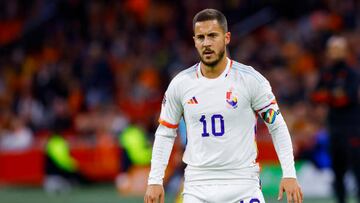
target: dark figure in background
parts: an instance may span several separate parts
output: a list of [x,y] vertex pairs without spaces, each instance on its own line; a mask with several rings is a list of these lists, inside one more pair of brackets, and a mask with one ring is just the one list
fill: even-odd
[[49,194],[55,194],[66,193],[70,191],[73,186],[80,184],[90,184],[91,182],[83,175],[79,169],[78,163],[74,157],[70,153],[70,147],[68,141],[61,135],[61,131],[56,129],[60,126],[56,125],[54,132],[49,138],[46,145],[45,152],[45,169],[44,186],[44,190]]
[[[329,132],[330,150],[329,150],[332,160],[332,168],[335,176],[334,187],[338,203],[346,203],[346,190],[344,182],[344,176],[348,169],[353,169],[358,188],[360,187],[360,132],[359,115],[360,111],[359,104],[359,77],[356,71],[350,68],[346,61],[348,49],[346,39],[342,37],[331,37],[327,43],[327,56],[331,64],[321,72],[320,79],[317,88],[312,97],[315,102],[326,104],[328,107],[327,124],[327,128]],[[358,189],[358,202],[360,202],[360,189]]]

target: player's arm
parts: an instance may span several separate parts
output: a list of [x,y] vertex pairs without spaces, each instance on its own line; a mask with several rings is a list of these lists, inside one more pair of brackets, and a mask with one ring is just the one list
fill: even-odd
[[167,166],[173,145],[175,140],[176,132],[176,128],[170,128],[161,124],[160,124],[156,132],[155,137],[153,148],[151,164],[151,170],[149,175],[148,184],[147,190],[144,199],[144,203],[160,202],[164,202],[164,196],[163,179],[165,174],[165,170]]
[[148,185],[144,199],[144,203],[155,203],[159,202],[164,203],[164,199],[165,195],[163,185],[163,180],[165,172],[166,167],[167,167],[172,148],[173,147],[176,135],[176,130],[178,126],[179,121],[182,114],[183,110],[179,97],[179,92],[176,88],[175,82],[173,80],[165,94],[162,106],[159,122],[160,123],[155,134],[155,139],[153,147],[151,164],[151,168],[148,180]]
[[297,181],[296,176],[296,172],[294,164],[293,148],[290,135],[286,124],[282,116],[277,103],[275,97],[272,92],[269,82],[264,78],[264,80],[258,83],[256,87],[254,84],[253,95],[252,100],[252,104],[253,108],[264,121],[268,128],[273,140],[274,146],[278,156],[281,166],[283,174],[283,177],[280,184],[279,193],[279,200],[282,199],[283,193],[284,191],[287,196],[288,202],[302,202],[303,196],[300,186]]

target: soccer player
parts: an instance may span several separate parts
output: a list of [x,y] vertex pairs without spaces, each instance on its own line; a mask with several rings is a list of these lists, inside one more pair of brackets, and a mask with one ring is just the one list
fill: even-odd
[[230,41],[231,35],[228,31],[226,17],[220,12],[213,9],[205,9],[196,14],[193,20],[194,40],[195,46],[200,56],[201,62],[179,73],[171,82],[165,94],[159,121],[160,125],[156,131],[147,190],[144,199],[144,203],[164,202],[164,190],[162,184],[164,173],[176,135],[176,131],[180,118],[184,117],[187,129],[187,145],[182,159],[186,164],[183,197],[184,203],[202,203],[206,202],[221,203],[261,203],[265,202],[261,191],[259,177],[259,167],[256,162],[257,152],[255,140],[257,117],[260,116],[265,122],[271,134],[281,164],[283,175],[279,189],[279,199],[286,193],[288,202],[302,202],[302,192],[296,177],[291,139],[286,125],[277,104],[269,83],[262,75],[251,67],[239,63],[228,58],[226,48]]

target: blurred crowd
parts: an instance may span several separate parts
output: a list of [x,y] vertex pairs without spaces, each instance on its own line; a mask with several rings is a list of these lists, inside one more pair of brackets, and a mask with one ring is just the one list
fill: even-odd
[[[229,49],[230,55],[233,59],[252,66],[266,76],[271,84],[291,132],[297,157],[301,158],[314,148],[317,142],[317,136],[323,133],[326,108],[312,105],[310,96],[318,81],[320,70],[327,65],[325,49],[326,41],[335,34],[344,36],[349,41],[350,51],[346,60],[354,70],[360,72],[360,4],[357,0],[288,1],[234,0],[217,1],[213,0],[202,1],[198,0],[173,1],[157,0],[106,0],[102,1],[62,0],[32,0],[28,1],[14,0],[12,1],[0,1],[0,149],[17,150],[30,147],[47,132],[57,131],[82,139],[96,141],[102,136],[116,140],[118,135],[131,123],[142,127],[149,136],[150,142],[156,127],[163,94],[171,78],[180,71],[199,61],[192,39],[192,18],[201,8],[212,7],[221,10],[228,18],[232,39]],[[269,136],[260,136],[260,139],[270,139]]]

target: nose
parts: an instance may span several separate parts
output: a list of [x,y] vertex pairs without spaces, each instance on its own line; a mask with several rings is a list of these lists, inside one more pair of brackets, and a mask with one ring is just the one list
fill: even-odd
[[211,45],[211,39],[210,38],[206,36],[203,42],[203,46],[206,47],[210,47]]

